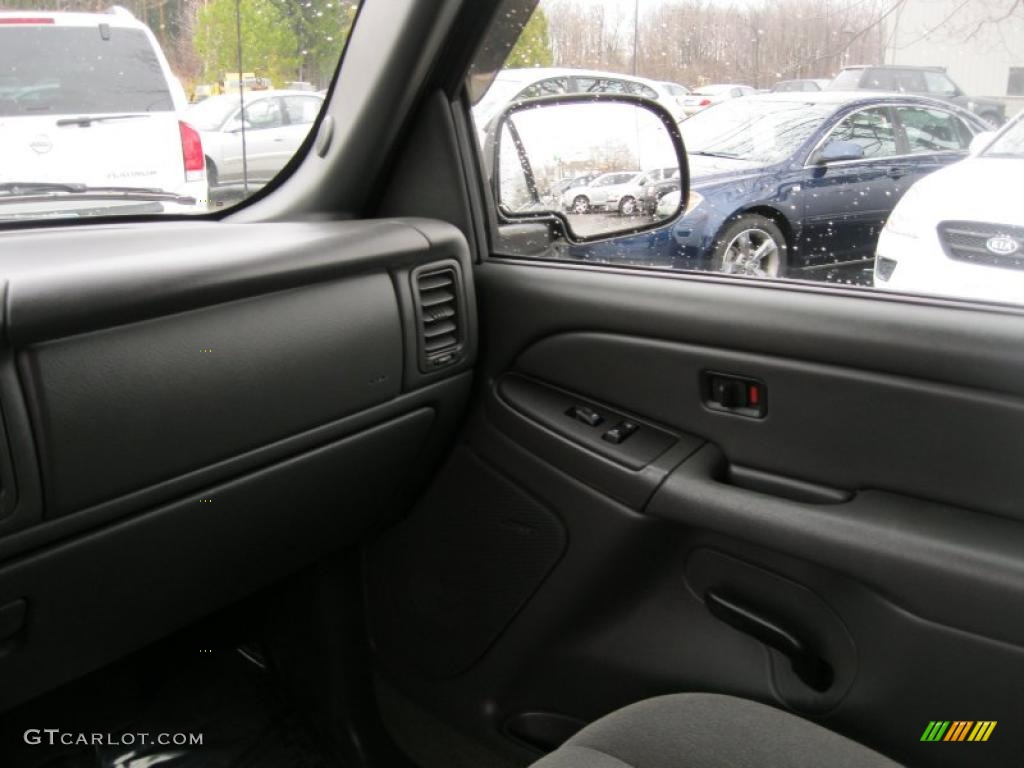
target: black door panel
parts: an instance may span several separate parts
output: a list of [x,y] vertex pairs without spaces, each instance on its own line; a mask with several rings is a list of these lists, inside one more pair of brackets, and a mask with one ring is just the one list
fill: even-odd
[[[379,649],[380,664],[391,683],[512,759],[524,762],[582,724],[635,700],[678,691],[712,691],[746,696],[803,714],[913,766],[1013,765],[1024,741],[1013,725],[1024,712],[1024,697],[1015,681],[1024,670],[1024,526],[1018,500],[1024,496],[1017,464],[1024,453],[1024,379],[1020,357],[1010,353],[1024,329],[1021,315],[707,278],[685,278],[563,266],[493,263],[478,268],[485,359],[473,417],[464,434],[467,449],[452,456],[447,474],[479,477],[470,454],[562,519],[566,549],[529,599],[504,615],[506,626],[474,663],[441,679],[410,663],[421,622],[435,620],[399,605],[401,592],[424,580],[424,571],[391,570],[391,582],[373,599],[399,613],[406,645],[391,632]],[[706,403],[709,372],[758,383],[764,413],[727,413]],[[460,558],[452,547],[439,570],[453,585],[464,579],[513,587],[507,561]],[[996,720],[998,737],[977,745],[920,742],[932,720]],[[662,452],[621,454],[600,440],[609,422],[622,417],[666,438]],[[443,492],[396,529],[414,526],[423,547],[465,501]],[[474,621],[474,611],[441,586],[434,599],[451,627]],[[383,539],[370,554],[371,569],[399,562],[390,539]],[[605,419],[592,427],[576,418],[577,404]],[[473,552],[475,535],[467,533],[458,546]],[[513,513],[506,537],[521,529]]]

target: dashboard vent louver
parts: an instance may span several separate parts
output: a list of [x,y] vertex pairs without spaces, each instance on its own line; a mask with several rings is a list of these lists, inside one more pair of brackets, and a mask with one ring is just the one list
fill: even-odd
[[428,268],[417,273],[414,278],[414,283],[418,313],[418,325],[421,361],[427,370],[444,366],[455,362],[462,342],[461,287],[457,271],[453,267]]

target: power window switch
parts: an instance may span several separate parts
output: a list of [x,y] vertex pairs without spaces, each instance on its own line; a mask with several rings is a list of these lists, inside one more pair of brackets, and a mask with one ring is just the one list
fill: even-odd
[[613,444],[619,444],[623,442],[639,429],[639,425],[635,422],[623,420],[611,428],[602,435],[602,439]]
[[573,406],[567,411],[567,415],[591,427],[595,427],[601,424],[605,419],[595,410],[586,406]]

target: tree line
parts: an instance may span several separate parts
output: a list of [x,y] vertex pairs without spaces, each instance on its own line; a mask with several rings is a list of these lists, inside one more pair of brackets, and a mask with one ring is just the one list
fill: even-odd
[[639,14],[574,0],[543,0],[542,6],[549,35],[551,62],[556,66],[591,68],[627,73],[694,86],[715,82],[735,82],[764,88],[781,79],[832,76],[843,65],[881,63],[884,48],[882,16],[886,7],[884,0],[774,0],[759,5],[745,4],[729,5],[713,0],[669,0],[655,6],[640,4]]
[[236,9],[242,16],[242,70],[270,78],[278,87],[287,81],[306,81],[325,88],[333,74],[358,6],[353,0],[145,0],[0,0],[0,9],[24,10],[30,4],[33,10],[54,11],[103,12],[115,4],[124,7],[153,31],[176,74],[186,83],[216,83],[227,73],[238,71]]

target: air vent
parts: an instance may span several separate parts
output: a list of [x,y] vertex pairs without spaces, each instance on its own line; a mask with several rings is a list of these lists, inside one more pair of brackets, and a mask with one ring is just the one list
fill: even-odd
[[457,360],[462,341],[462,316],[461,287],[457,270],[453,267],[435,268],[429,267],[414,274],[414,287],[416,297],[421,366],[427,371],[451,364]]

